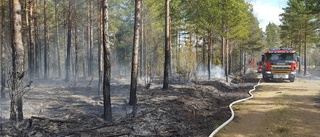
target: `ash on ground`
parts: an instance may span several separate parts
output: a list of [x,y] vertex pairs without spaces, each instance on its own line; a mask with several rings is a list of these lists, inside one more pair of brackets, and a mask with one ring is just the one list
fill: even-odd
[[18,124],[14,124],[7,120],[9,117],[10,99],[1,99],[0,132],[0,136],[31,136],[33,137],[52,136],[121,136],[125,137],[140,136],[207,136],[230,117],[230,112],[227,106],[233,101],[250,96],[248,92],[260,80],[256,78],[241,78],[237,77],[233,79],[235,84],[216,79],[211,81],[197,81],[170,85],[169,90],[162,90],[162,83],[154,82],[149,84],[147,89],[140,85],[137,93],[138,103],[134,110],[132,106],[128,105],[130,90],[130,82],[125,79],[113,79],[111,90],[112,112],[113,122],[105,122],[101,117],[103,113],[103,104],[102,95],[98,91],[96,82],[81,81],[76,84],[67,84],[57,81],[49,81],[35,82],[35,87],[24,96],[24,121]]

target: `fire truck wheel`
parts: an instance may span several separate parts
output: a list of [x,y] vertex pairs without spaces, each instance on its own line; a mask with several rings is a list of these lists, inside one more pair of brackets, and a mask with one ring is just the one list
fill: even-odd
[[290,79],[290,82],[294,82],[294,79]]

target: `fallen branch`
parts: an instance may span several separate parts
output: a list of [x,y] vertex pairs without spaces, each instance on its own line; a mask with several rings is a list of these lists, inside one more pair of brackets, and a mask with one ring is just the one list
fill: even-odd
[[[72,135],[79,133],[86,133],[91,132],[98,129],[109,127],[121,125],[128,124],[130,124],[134,122],[131,118],[129,121],[126,121],[124,120],[117,123],[107,123],[96,127],[84,129],[78,130],[69,131],[63,135],[69,136]],[[130,135],[131,133],[129,132],[127,133],[123,133],[111,134],[111,133],[108,135],[104,134],[104,136],[109,137],[114,137],[126,135]]]
[[73,120],[67,120],[53,119],[43,117],[39,117],[33,116],[31,117],[31,121],[32,119],[43,120],[51,122],[55,122],[66,123],[77,123],[77,121]]
[[[120,133],[110,134],[112,133],[108,134],[104,133],[104,135],[102,136],[107,137],[115,137],[124,136],[127,135],[128,136],[132,133],[128,132],[126,133]],[[73,132],[73,133],[66,134],[66,136],[69,136],[74,134],[77,132]]]
[[107,137],[115,137],[127,135],[129,136],[131,133],[117,133],[119,134],[107,135],[105,136]]

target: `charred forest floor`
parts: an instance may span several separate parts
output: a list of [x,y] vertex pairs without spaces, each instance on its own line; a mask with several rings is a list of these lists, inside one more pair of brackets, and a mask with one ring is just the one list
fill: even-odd
[[112,114],[113,122],[106,122],[101,118],[103,113],[103,99],[101,93],[99,95],[96,81],[81,81],[71,84],[67,84],[60,80],[50,81],[34,81],[35,87],[30,90],[24,97],[24,120],[18,124],[14,124],[8,120],[9,118],[10,99],[1,99],[0,130],[0,136],[30,136],[34,137],[51,136],[67,136],[71,137],[76,136],[121,136],[125,137],[138,136],[193,136],[207,136],[230,117],[230,112],[227,106],[233,101],[250,96],[248,92],[259,80],[255,74],[248,75],[234,78],[231,83],[224,82],[224,80],[218,79],[207,81],[179,82],[170,85],[169,90],[162,90],[162,83],[155,81],[150,84],[148,89],[141,85],[138,86],[137,95],[138,102],[134,112],[132,106],[128,105],[130,88],[130,81],[122,78],[114,79],[111,88]]

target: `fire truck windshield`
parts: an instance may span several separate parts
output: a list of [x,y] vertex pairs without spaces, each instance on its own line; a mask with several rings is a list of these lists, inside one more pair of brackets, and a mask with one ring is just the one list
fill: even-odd
[[284,61],[294,61],[294,53],[268,53],[267,55],[266,53],[267,59],[267,61],[273,62]]

